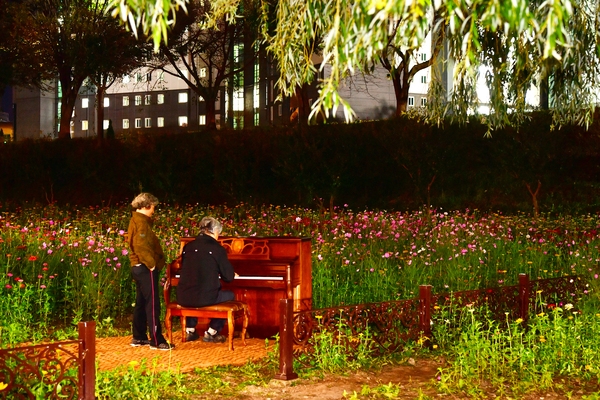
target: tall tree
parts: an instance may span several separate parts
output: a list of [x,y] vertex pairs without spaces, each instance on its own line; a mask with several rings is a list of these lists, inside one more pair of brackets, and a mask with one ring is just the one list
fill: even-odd
[[224,16],[211,27],[206,26],[206,16],[210,9],[210,3],[202,0],[192,0],[188,6],[188,15],[178,17],[178,22],[168,38],[168,42],[161,45],[159,53],[150,61],[149,66],[156,69],[160,69],[166,73],[180,78],[200,97],[206,102],[206,125],[208,129],[216,128],[216,103],[223,85],[227,80],[231,85],[234,77],[242,71],[245,64],[253,60],[241,60],[233,54],[235,46],[241,44],[243,40],[243,25],[230,20]]
[[7,0],[3,3],[3,8],[0,14],[0,32],[2,32],[2,39],[0,43],[0,99],[7,86],[14,85],[43,87],[43,80],[52,76],[44,69],[44,60],[41,56],[39,47],[29,45],[35,42],[35,34],[26,16],[26,11],[21,5],[21,1]]
[[[396,99],[396,110],[395,115],[399,116],[407,110],[410,85],[417,73],[433,65],[436,61],[444,44],[445,32],[447,28],[439,12],[435,11],[432,3],[424,9],[416,9],[412,12],[433,15],[429,24],[428,36],[431,40],[431,50],[429,54],[425,54],[422,49],[424,42],[416,41],[406,34],[406,21],[402,19],[397,20],[391,19],[387,21],[389,32],[387,41],[378,55],[380,63],[388,72],[393,85]],[[414,3],[415,7],[422,4]]]
[[88,51],[88,56],[95,61],[91,66],[92,70],[89,76],[89,81],[96,89],[96,116],[98,137],[101,141],[104,137],[103,132],[104,110],[104,98],[107,91],[116,81],[126,74],[141,66],[150,50],[145,42],[139,40],[116,20],[107,16],[98,20],[97,30],[99,34],[89,35],[86,44]]
[[45,68],[55,74],[58,78],[62,95],[61,102],[58,137],[64,139],[70,138],[70,124],[73,111],[79,90],[86,78],[96,71],[97,60],[89,55],[94,52],[88,47],[95,42],[89,38],[104,34],[98,28],[105,17],[106,5],[103,0],[27,0],[25,4],[28,11],[28,23],[32,28],[35,35],[29,45],[39,50],[42,60],[46,60]]

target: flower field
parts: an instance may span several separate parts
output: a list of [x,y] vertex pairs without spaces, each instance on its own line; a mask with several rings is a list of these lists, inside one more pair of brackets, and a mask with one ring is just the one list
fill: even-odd
[[[505,215],[468,210],[460,211],[427,210],[415,212],[354,211],[347,207],[336,208],[333,213],[294,207],[237,205],[233,206],[174,205],[160,204],[155,214],[155,229],[170,260],[174,258],[179,247],[179,237],[197,235],[197,224],[203,216],[211,215],[223,221],[225,236],[312,236],[313,266],[313,306],[317,308],[335,305],[410,298],[415,297],[420,284],[431,284],[435,293],[516,284],[519,273],[528,273],[532,279],[578,275],[590,283],[583,296],[597,296],[597,283],[600,272],[600,215],[543,215],[536,219],[526,215]],[[0,348],[24,341],[74,336],[77,321],[96,319],[100,334],[131,313],[135,292],[129,269],[125,236],[131,212],[127,204],[110,207],[69,208],[53,206],[31,206],[9,211],[0,207]]]

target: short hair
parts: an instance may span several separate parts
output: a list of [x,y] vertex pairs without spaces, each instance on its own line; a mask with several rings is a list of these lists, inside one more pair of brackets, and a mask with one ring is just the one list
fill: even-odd
[[159,204],[158,198],[149,193],[141,193],[135,197],[131,204],[132,207],[137,210],[138,209],[147,208],[153,205],[155,206]]
[[200,222],[199,227],[201,232],[204,233],[220,234],[222,231],[222,225],[219,221],[212,217],[204,217]]

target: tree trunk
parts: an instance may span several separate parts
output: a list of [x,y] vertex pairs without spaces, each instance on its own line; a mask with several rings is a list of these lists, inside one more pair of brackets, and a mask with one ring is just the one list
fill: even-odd
[[409,86],[403,84],[402,71],[396,69],[389,72],[393,83],[397,105],[395,115],[396,117],[400,117],[403,113],[407,111],[408,100]]
[[104,94],[105,89],[100,85],[97,87],[96,102],[96,118],[97,134],[97,138],[100,142],[105,138],[103,126],[104,114],[104,108],[103,104]]
[[549,79],[547,75],[546,77],[542,78],[540,82],[540,101],[539,105],[540,109],[544,110],[548,110],[549,108]]
[[211,96],[205,99],[206,107],[206,128],[209,130],[214,130],[217,128],[216,123],[216,96]]

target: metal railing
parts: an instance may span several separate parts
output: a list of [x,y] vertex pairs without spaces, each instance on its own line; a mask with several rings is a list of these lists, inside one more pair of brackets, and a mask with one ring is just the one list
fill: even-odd
[[[373,349],[375,355],[393,352],[403,348],[409,340],[422,340],[426,346],[432,339],[431,323],[436,313],[447,312],[453,306],[458,307],[470,305],[474,307],[485,305],[496,320],[520,318],[527,321],[530,310],[536,307],[538,298],[547,302],[568,303],[573,301],[576,293],[582,290],[584,283],[575,276],[530,281],[528,275],[520,273],[518,285],[433,295],[431,285],[420,285],[419,296],[413,299],[333,307],[293,312],[293,299],[280,299],[280,366],[275,378],[283,380],[297,379],[297,375],[293,370],[293,356],[306,352],[310,352],[313,345],[311,340],[317,332],[334,332],[339,343],[349,350],[356,350],[362,343],[356,338],[368,331],[370,337],[375,345]],[[338,335],[340,326],[347,330],[347,334]]]
[[78,323],[78,340],[68,341],[6,349],[0,349],[0,399],[36,399],[40,398],[55,399],[72,399],[91,400],[95,398],[95,322],[90,321]]

